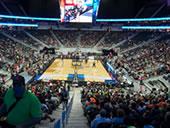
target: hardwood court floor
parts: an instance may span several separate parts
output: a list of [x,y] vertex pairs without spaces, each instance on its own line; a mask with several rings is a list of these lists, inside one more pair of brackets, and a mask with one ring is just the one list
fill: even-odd
[[[45,80],[67,80],[68,74],[74,74],[75,67],[73,66],[72,65],[72,60],[70,59],[64,59],[63,61],[60,59],[56,59],[42,75],[40,78],[40,79]],[[88,62],[86,65],[85,62],[82,62],[82,65],[77,67],[77,73],[79,74],[83,74],[85,78],[85,81],[88,81],[93,82],[91,81],[100,82],[104,82],[106,80],[111,80],[111,78],[105,69],[100,61],[95,61],[96,65],[96,67],[93,67],[93,64],[94,60],[88,60]]]

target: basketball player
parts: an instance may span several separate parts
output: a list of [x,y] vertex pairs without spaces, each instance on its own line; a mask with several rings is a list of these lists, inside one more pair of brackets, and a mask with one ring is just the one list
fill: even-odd
[[94,60],[93,65],[93,67],[96,67],[96,64]]
[[89,63],[88,62],[88,58],[89,57],[85,56],[85,64]]
[[64,64],[64,57],[65,56],[61,55],[62,67]]
[[99,61],[99,56],[97,56],[97,64]]

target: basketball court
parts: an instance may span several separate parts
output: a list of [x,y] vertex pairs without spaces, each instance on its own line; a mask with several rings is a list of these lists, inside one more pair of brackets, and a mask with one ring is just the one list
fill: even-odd
[[[72,59],[66,59],[62,60],[60,59],[56,59],[47,69],[41,76],[39,79],[40,80],[69,80],[69,78],[75,74],[75,69],[79,77],[80,75],[83,80],[83,81],[96,82],[105,82],[105,80],[111,80],[111,78],[105,69],[100,61],[99,61],[93,60],[88,60],[88,61],[86,64],[84,61],[80,64],[76,64],[79,66],[73,66],[73,64]],[[95,61],[95,68],[93,65],[94,61]]]

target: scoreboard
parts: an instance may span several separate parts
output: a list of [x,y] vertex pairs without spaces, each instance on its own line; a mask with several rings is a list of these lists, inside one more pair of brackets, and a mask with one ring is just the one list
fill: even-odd
[[79,23],[83,22],[84,23],[91,23],[96,19],[99,6],[100,0],[60,0],[60,6],[61,18],[61,22],[72,22],[77,23],[75,22]]

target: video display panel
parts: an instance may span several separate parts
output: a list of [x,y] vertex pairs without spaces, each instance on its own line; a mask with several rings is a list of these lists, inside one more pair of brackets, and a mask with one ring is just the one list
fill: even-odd
[[61,22],[84,22],[91,23],[93,19],[93,0],[60,0],[60,4],[61,16]]

